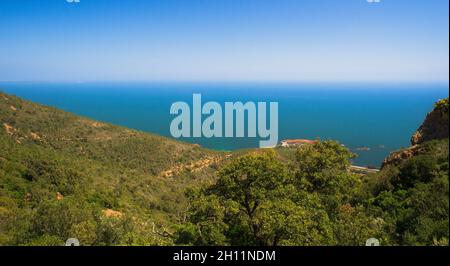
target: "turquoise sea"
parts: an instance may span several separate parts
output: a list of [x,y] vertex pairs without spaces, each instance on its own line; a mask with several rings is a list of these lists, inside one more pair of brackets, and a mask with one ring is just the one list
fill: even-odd
[[[384,158],[392,151],[409,146],[410,137],[422,122],[428,112],[432,110],[434,101],[448,96],[448,84],[299,84],[277,83],[182,83],[154,82],[140,83],[136,82],[96,83],[62,83],[0,82],[0,91],[12,94],[43,104],[52,106],[90,118],[170,137],[170,123],[174,116],[169,113],[171,104],[177,101],[185,101],[192,105],[192,93],[202,93],[202,102],[215,101],[222,104],[227,101],[254,101],[279,102],[279,140],[295,138],[314,139],[335,139],[359,155],[353,162],[358,165],[379,166]],[[258,146],[259,138],[183,138],[182,141],[193,142],[212,149],[231,150]]]

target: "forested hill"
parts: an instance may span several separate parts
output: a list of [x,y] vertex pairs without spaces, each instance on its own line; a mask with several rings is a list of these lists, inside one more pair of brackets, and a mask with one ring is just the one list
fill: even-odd
[[23,100],[14,96],[0,93],[0,245],[62,245],[70,237],[78,238],[83,245],[364,245],[367,238],[377,238],[381,245],[448,245],[449,234],[448,129],[448,99],[437,102],[433,110],[413,138],[412,147],[393,153],[386,159],[380,172],[367,174],[353,173],[350,169],[353,153],[336,141],[321,141],[293,148],[257,149],[230,153],[210,151],[199,146],[92,120]]
[[412,147],[393,153],[386,159],[380,172],[362,175],[349,171],[350,160],[354,155],[335,141],[320,141],[310,145],[304,145],[292,150],[283,148],[245,155],[233,160],[219,171],[216,183],[192,194],[186,220],[178,229],[174,238],[176,243],[198,245],[365,245],[368,238],[376,238],[381,245],[449,245],[449,209],[448,98],[436,103],[434,108],[413,138]]
[[[93,244],[161,244],[170,242],[164,235],[173,222],[181,219],[187,203],[184,194],[186,187],[199,185],[205,182],[210,182],[214,169],[227,154],[207,150],[195,145],[175,141],[167,138],[95,121],[55,109],[30,102],[11,95],[0,93],[0,244],[50,244],[61,243],[67,236],[80,234],[93,235],[84,243]],[[135,234],[128,239],[119,239],[120,231],[128,227],[136,228],[125,230]],[[99,229],[103,222],[112,228]],[[123,219],[112,219],[119,215]]]
[[201,158],[212,153],[195,145],[180,142],[155,135],[95,121],[55,109],[51,107],[47,107],[4,94],[0,94],[0,116],[3,128],[2,135],[7,136],[18,144],[28,145],[32,144],[52,148],[56,151],[63,152],[82,158],[90,159],[139,170],[146,173],[155,175],[177,163],[184,163]]

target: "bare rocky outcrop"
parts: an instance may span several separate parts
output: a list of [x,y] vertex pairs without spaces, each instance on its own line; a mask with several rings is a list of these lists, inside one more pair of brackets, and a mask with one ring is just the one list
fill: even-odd
[[17,130],[13,127],[10,125],[6,123],[3,123],[4,128],[7,134],[12,136]]
[[110,209],[106,209],[102,211],[104,215],[104,216],[108,217],[112,217],[119,218],[123,216],[123,213],[115,210]]
[[59,201],[64,199],[64,196],[59,192],[57,192],[56,195],[56,199]]
[[159,175],[163,177],[172,177],[177,174],[185,170],[186,170],[194,172],[198,172],[212,165],[213,164],[221,162],[221,161],[230,157],[230,153],[226,155],[222,156],[209,156],[205,158],[186,164],[180,164],[176,165],[171,168],[160,173]]
[[419,155],[424,149],[419,145],[415,145],[408,148],[393,152],[387,157],[384,160],[382,164],[381,168],[384,168],[385,166],[393,164],[396,165],[402,162],[403,161],[415,156]]
[[413,135],[411,138],[411,147],[407,148],[397,151],[393,152],[386,158],[384,160],[381,168],[391,164],[398,164],[405,160],[417,155],[418,155],[425,150],[421,145],[422,143],[427,141],[434,140],[444,139],[449,137],[449,116],[448,97],[447,99],[439,100],[435,105],[434,110],[428,113],[423,123]]
[[436,103],[434,110],[428,113],[423,123],[413,135],[411,138],[411,144],[415,145],[431,140],[449,138],[449,127],[448,104],[448,97],[447,99],[441,100]]

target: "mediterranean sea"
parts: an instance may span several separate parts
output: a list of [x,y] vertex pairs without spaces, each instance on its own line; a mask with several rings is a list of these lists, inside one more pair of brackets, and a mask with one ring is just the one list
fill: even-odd
[[[80,83],[20,82],[0,82],[0,91],[16,95],[23,98],[97,120],[170,137],[170,124],[174,116],[169,113],[171,104],[178,101],[192,102],[192,93],[202,93],[202,102],[215,101],[220,103],[241,101],[266,102],[279,102],[279,141],[286,139],[330,139],[338,141],[358,155],[354,160],[354,164],[362,166],[379,166],[388,153],[403,147],[408,147],[411,135],[415,132],[438,99],[448,97],[448,84],[396,84],[351,84],[261,83],[153,82],[116,82],[112,83],[102,82]],[[259,138],[182,138],[178,140],[199,144],[207,148],[219,150],[232,150],[258,147]]]

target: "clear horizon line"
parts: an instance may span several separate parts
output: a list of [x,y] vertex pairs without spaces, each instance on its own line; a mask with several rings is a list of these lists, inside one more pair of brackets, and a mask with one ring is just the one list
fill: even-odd
[[450,80],[255,80],[238,80],[240,79],[231,80],[187,79],[154,79],[156,80],[149,79],[145,80],[143,79],[125,80],[113,79],[109,80],[105,79],[106,80],[97,79],[99,80],[0,80],[0,82],[7,83],[269,83],[304,84],[422,84],[426,83],[431,84],[445,84],[449,85]]

